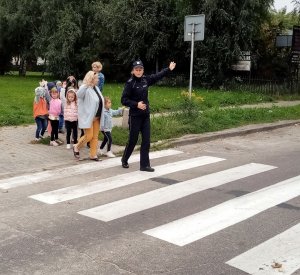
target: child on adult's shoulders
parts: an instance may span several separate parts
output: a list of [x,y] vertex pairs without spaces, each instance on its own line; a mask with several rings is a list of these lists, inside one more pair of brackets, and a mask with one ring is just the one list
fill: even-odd
[[92,71],[93,71],[98,74],[98,86],[101,92],[103,93],[103,89],[105,80],[105,76],[104,75],[101,71],[102,71],[103,65],[102,66],[101,62],[97,61],[95,62],[93,62],[91,66],[92,66]]

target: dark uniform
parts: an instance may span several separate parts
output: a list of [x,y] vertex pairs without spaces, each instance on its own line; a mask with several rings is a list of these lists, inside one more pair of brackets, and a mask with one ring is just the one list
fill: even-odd
[[[128,168],[128,161],[133,151],[138,140],[139,132],[141,132],[142,137],[142,141],[140,151],[140,170],[152,172],[154,169],[150,167],[149,153],[150,145],[150,115],[148,95],[148,87],[154,84],[161,79],[170,71],[169,68],[165,68],[161,72],[147,76],[143,75],[144,76],[138,78],[133,75],[126,83],[122,94],[121,101],[122,104],[130,108],[129,113],[129,137],[122,159],[122,165],[124,168]],[[144,110],[137,108],[138,102],[141,101],[146,105],[146,109]],[[141,64],[143,66],[141,61],[136,61],[132,64],[134,68],[137,64]]]

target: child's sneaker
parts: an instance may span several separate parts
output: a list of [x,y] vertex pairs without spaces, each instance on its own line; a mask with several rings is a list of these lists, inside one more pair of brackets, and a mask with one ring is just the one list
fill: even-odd
[[37,142],[40,141],[40,138],[35,138],[36,143]]
[[104,152],[102,149],[98,149],[97,154],[101,156],[106,154]]
[[71,149],[71,144],[67,144],[66,148],[69,149]]
[[112,158],[117,157],[110,151],[108,151],[105,155],[108,157]]
[[58,146],[59,144],[55,141],[50,141],[50,146]]

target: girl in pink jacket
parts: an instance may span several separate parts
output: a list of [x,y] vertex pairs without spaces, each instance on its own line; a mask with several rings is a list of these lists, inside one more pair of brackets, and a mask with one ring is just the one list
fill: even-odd
[[66,93],[66,102],[64,108],[64,116],[66,132],[67,149],[71,149],[71,144],[70,139],[72,131],[73,133],[74,144],[77,144],[78,134],[78,111],[77,98],[76,94],[75,89],[71,88],[69,88]]
[[62,103],[60,99],[59,98],[59,94],[55,86],[50,91],[51,101],[50,99],[49,106],[49,121],[51,125],[52,130],[51,131],[51,138],[50,145],[53,146],[57,146],[62,144],[63,142],[58,139],[59,116],[61,114],[62,110]]

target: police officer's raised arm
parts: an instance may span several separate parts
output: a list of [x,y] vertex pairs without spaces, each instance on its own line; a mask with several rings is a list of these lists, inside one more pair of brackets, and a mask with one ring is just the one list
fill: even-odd
[[163,77],[167,75],[167,73],[171,71],[176,67],[176,63],[174,62],[170,62],[169,67],[164,69],[158,73],[157,74],[153,74],[147,77],[147,82],[149,87],[150,86],[154,84],[158,81],[162,79]]

